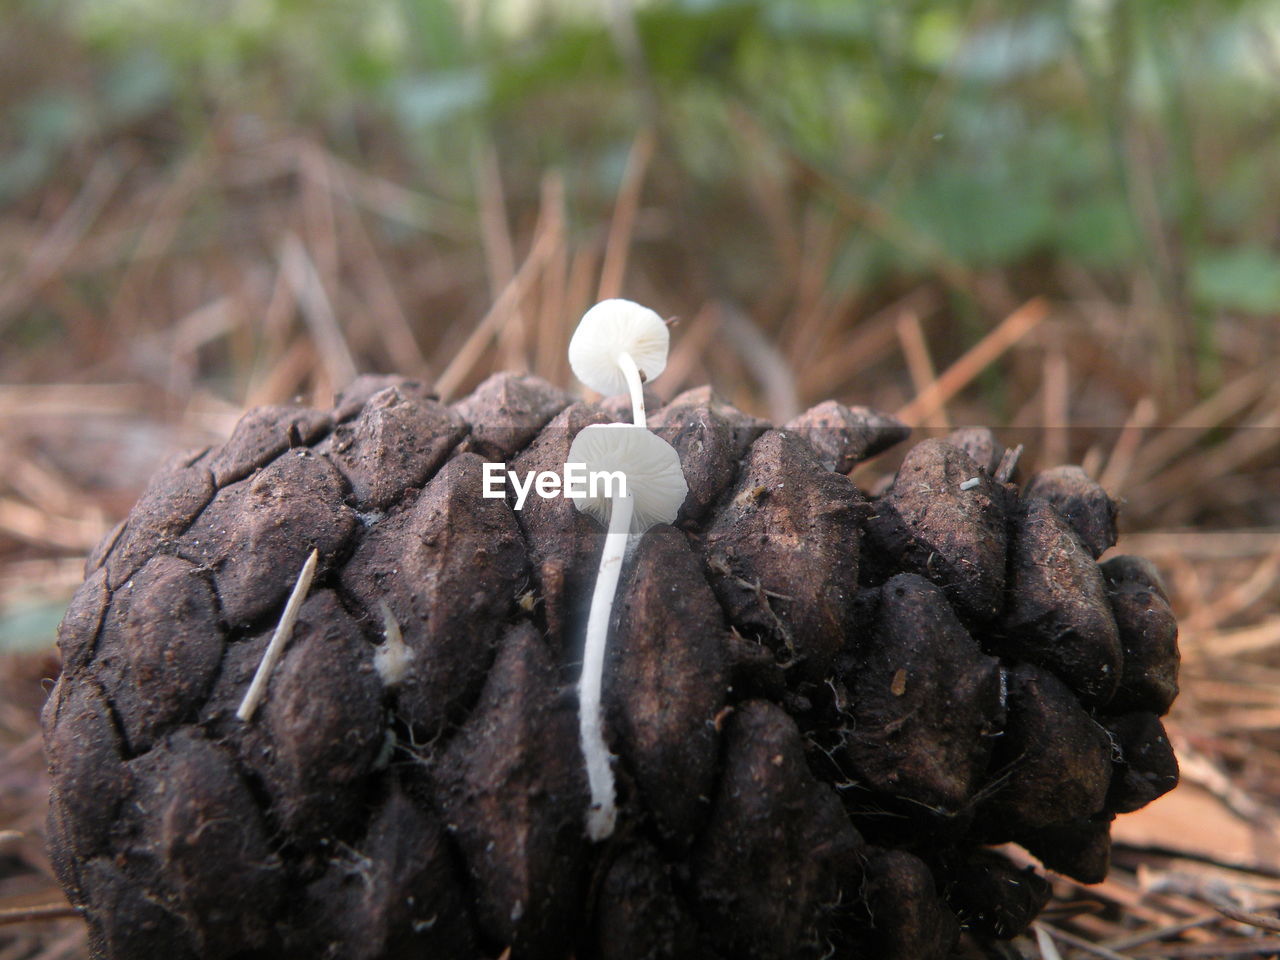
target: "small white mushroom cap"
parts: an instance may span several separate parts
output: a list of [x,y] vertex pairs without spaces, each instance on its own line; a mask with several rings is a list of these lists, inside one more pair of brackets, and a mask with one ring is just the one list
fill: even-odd
[[629,354],[646,381],[653,381],[666,367],[670,336],[666,323],[652,310],[627,299],[607,299],[596,304],[584,314],[569,344],[568,357],[574,374],[584,385],[606,396],[628,391],[628,383],[619,359],[622,354]]
[[[626,493],[635,502],[630,531],[639,535],[658,523],[672,523],[685,499],[688,489],[676,449],[646,428],[630,424],[614,423],[590,425],[582,429],[572,441],[566,463],[585,463],[588,476],[601,471],[621,471],[626,477]],[[611,508],[610,497],[602,494],[591,498],[588,484],[588,496],[573,498],[577,508],[591,515],[604,525],[608,525]]]

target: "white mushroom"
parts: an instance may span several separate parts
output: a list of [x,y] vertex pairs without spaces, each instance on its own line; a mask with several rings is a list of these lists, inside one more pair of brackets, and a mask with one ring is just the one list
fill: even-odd
[[584,385],[606,396],[629,390],[632,399],[634,424],[641,427],[646,424],[642,384],[657,377],[665,368],[669,346],[669,333],[666,323],[652,310],[626,299],[608,299],[596,304],[585,313],[569,344],[568,355],[573,372]]
[[[625,476],[627,496],[634,501],[634,513],[630,523],[630,532],[640,534],[656,523],[673,523],[688,491],[677,452],[671,445],[644,427],[628,424],[596,424],[584,428],[573,439],[566,462],[584,464],[588,477],[605,472],[620,472]],[[611,499],[601,483],[593,496],[589,486],[588,496],[574,499],[576,508],[588,513],[604,525],[610,525]]]
[[586,831],[593,841],[605,840],[613,831],[616,818],[615,790],[609,752],[603,736],[602,693],[604,660],[612,607],[630,533],[639,535],[656,523],[674,521],[688,491],[675,448],[642,426],[623,424],[591,425],[580,431],[571,445],[567,463],[585,463],[589,478],[602,471],[619,472],[625,477],[626,496],[615,485],[611,497],[595,490],[596,496],[574,497],[575,506],[609,526],[590,607],[579,687],[581,741],[591,795]]

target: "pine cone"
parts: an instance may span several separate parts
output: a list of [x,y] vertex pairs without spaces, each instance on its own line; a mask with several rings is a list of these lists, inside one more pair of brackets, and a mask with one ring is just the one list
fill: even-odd
[[[617,833],[594,845],[583,831],[588,800],[573,687],[603,530],[566,500],[530,497],[523,510],[482,495],[484,461],[506,461],[516,472],[561,468],[577,430],[617,419],[618,404],[587,405],[534,378],[501,374],[450,407],[410,380],[361,377],[327,413],[281,406],[250,411],[223,447],[177,458],[157,474],[127,519],[94,554],[58,635],[65,668],[43,713],[52,784],[48,846],[62,886],[87,917],[97,958],[476,958],[659,958],[946,957],[963,928],[994,938],[1020,933],[1047,901],[1048,882],[987,847],[1019,842],[1053,869],[1090,882],[1106,874],[1109,821],[1172,788],[1178,768],[1159,720],[1176,694],[1176,626],[1155,571],[1137,558],[1095,559],[1114,542],[1114,504],[1077,469],[1045,472],[1021,490],[996,475],[1000,449],[987,430],[917,444],[885,494],[869,501],[843,473],[907,434],[891,417],[827,402],[778,430],[695,389],[651,415],[650,426],[679,451],[690,491],[675,525],[650,529],[629,559],[619,587],[606,670],[605,721],[620,792]],[[257,714],[243,722],[236,714],[305,560],[314,549],[319,568]],[[397,631],[409,658],[388,668]]]

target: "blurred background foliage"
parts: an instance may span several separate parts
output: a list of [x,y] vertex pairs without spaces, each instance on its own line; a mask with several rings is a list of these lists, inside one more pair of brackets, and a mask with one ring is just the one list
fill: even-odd
[[325,129],[327,142],[356,162],[365,161],[370,128],[395,135],[416,165],[412,180],[446,202],[469,203],[477,143],[490,137],[503,158],[512,196],[537,190],[537,173],[551,166],[565,171],[572,193],[587,207],[612,200],[637,126],[662,124],[665,168],[711,228],[700,230],[711,283],[728,284],[748,299],[762,294],[736,285],[768,281],[747,246],[757,239],[737,228],[715,237],[714,221],[769,163],[802,163],[819,179],[882,213],[895,229],[850,233],[833,267],[836,283],[863,289],[901,282],[949,263],[968,268],[1082,265],[1117,281],[1141,274],[1165,303],[1185,313],[1200,363],[1213,362],[1209,317],[1220,309],[1270,315],[1280,310],[1280,156],[1280,5],[1273,0],[1025,0],[916,0],[887,4],[826,0],[664,0],[637,5],[562,0],[218,0],[199,4],[156,0],[7,0],[1,199],[12,204],[57,170],[67,150],[163,111],[172,114],[180,144],[206,136],[208,118],[225,109]]

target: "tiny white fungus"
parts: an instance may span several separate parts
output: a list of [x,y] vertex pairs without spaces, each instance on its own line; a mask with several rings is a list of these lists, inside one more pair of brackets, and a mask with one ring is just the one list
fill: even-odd
[[587,387],[607,396],[629,390],[633,403],[634,423],[645,426],[642,382],[653,381],[665,368],[669,347],[669,332],[666,324],[657,313],[630,300],[608,299],[596,304],[585,313],[570,341],[568,355],[574,374]]
[[399,624],[390,608],[385,601],[380,601],[380,607],[384,624],[384,642],[374,652],[374,666],[384,685],[388,687],[396,686],[402,682],[408,670],[409,663],[412,658],[412,652],[404,642]]
[[966,491],[977,487],[980,483],[980,478],[976,477],[968,479],[959,484],[959,489],[962,491]]
[[[677,452],[670,444],[645,428],[618,423],[589,425],[576,435],[570,447],[567,463],[585,463],[588,475],[594,472],[620,471],[625,475],[627,495],[634,501],[634,511],[630,524],[630,533],[641,534],[655,523],[673,523],[688,491]],[[610,525],[611,497],[573,497],[577,509],[591,515],[603,525]]]
[[625,494],[574,497],[575,506],[608,527],[590,607],[579,684],[580,735],[591,800],[586,819],[589,839],[599,842],[612,834],[616,821],[615,783],[603,731],[602,692],[605,651],[613,603],[630,536],[642,534],[656,523],[673,523],[688,491],[676,449],[647,429],[642,384],[657,377],[665,367],[669,343],[668,327],[654,311],[627,300],[613,299],[597,304],[585,313],[569,345],[569,359],[575,375],[588,387],[607,396],[628,389],[633,404],[633,424],[590,425],[573,439],[566,463],[584,463],[588,474],[621,472],[626,478]]

